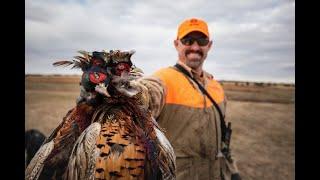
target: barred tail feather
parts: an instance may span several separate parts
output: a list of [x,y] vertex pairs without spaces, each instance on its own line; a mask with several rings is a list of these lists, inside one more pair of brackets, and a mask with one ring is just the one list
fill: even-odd
[[37,180],[39,177],[41,173],[44,166],[44,163],[47,158],[52,151],[54,147],[54,142],[52,141],[49,142],[41,146],[40,148],[33,158],[28,166],[25,171],[25,179],[28,180]]
[[74,61],[56,61],[58,62],[54,62],[53,65],[54,66],[64,66],[62,65],[67,66],[74,64]]
[[159,158],[160,164],[159,164],[162,175],[162,179],[165,180],[173,180],[177,177],[175,177],[176,163],[176,156],[172,147],[169,141],[161,130],[156,127],[153,129],[155,129],[157,137],[159,150]]
[[91,57],[89,53],[89,52],[83,50],[79,50],[78,53],[82,54],[86,59],[89,59]]

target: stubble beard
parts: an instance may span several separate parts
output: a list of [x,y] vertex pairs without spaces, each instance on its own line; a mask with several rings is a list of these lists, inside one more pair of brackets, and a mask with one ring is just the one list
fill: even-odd
[[201,68],[202,66],[202,61],[200,60],[187,60],[186,63],[187,66],[195,70]]
[[[202,51],[198,50],[196,51],[190,50],[185,52],[186,64],[189,67],[195,70],[200,69],[198,68],[202,68],[203,61],[204,55]],[[195,56],[197,55],[190,55],[190,53],[194,53],[198,55],[198,57]]]

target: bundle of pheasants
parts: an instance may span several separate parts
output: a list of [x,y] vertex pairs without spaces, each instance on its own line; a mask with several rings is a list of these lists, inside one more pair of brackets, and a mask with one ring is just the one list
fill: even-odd
[[132,64],[131,57],[134,51],[110,51],[94,52],[78,51],[83,56],[75,56],[74,61],[59,61],[53,64],[56,66],[63,65],[73,65],[73,68],[80,68],[83,72],[81,80],[81,92],[77,102],[77,106],[69,111],[61,123],[46,140],[32,160],[26,170],[26,179],[123,179],[175,179],[175,154],[169,142],[153,118],[148,110],[148,97],[143,95],[144,88],[135,81],[142,76],[142,72]]

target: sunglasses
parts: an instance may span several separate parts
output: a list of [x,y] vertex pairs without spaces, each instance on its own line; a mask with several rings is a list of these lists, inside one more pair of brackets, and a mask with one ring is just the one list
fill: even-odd
[[183,38],[179,40],[183,43],[181,44],[183,44],[187,46],[190,46],[196,41],[199,46],[204,46],[208,45],[209,41],[209,39],[204,37],[200,38],[186,37]]

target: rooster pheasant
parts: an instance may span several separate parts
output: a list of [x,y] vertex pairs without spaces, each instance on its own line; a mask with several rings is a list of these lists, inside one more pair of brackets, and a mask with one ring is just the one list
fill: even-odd
[[[148,98],[142,94],[146,89],[139,85],[134,81],[142,75],[133,65],[130,58],[135,51],[123,52],[117,50],[108,52],[104,51],[100,52],[94,52],[91,54],[84,51],[79,52],[84,56],[75,56],[76,60],[70,61],[59,61],[53,65],[69,65],[73,64],[75,68],[81,68],[83,72],[81,83],[81,91],[77,107],[69,112],[62,123],[46,141],[28,167],[26,173],[27,179],[36,179],[43,174],[50,178],[75,179],[175,179],[175,154],[169,142],[161,129],[151,115],[147,107]],[[51,169],[55,169],[53,173]]]

